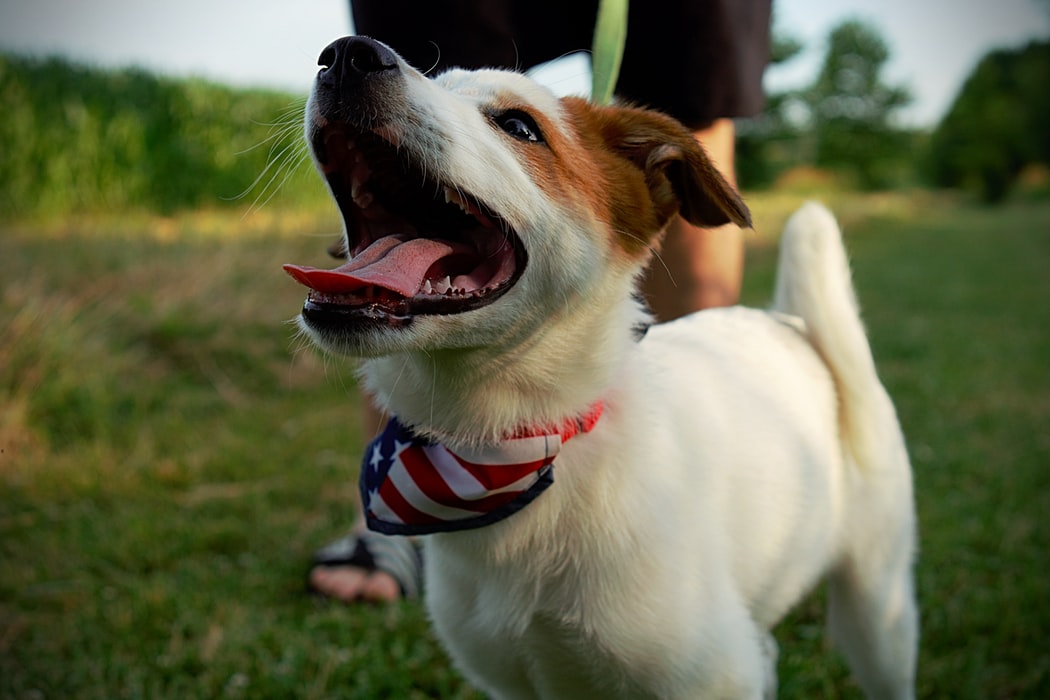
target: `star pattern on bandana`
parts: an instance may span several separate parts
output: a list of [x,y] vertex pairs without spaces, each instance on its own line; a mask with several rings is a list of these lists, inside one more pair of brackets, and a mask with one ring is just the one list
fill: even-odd
[[419,437],[394,417],[366,450],[362,465],[360,487],[367,522],[371,529],[390,534],[422,534],[479,527],[507,518],[532,501],[553,482],[552,465],[564,442],[576,435],[591,431],[601,415],[603,405],[599,402],[585,415],[567,422],[559,429],[522,431],[496,443],[454,450],[433,440]]

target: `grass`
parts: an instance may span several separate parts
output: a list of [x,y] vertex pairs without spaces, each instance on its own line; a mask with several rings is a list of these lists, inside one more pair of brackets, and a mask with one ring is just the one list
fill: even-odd
[[[301,302],[301,293],[277,268],[287,261],[324,265],[323,248],[338,223],[325,216],[239,220],[226,213],[167,219],[72,221],[43,228],[9,225],[0,230],[0,670],[0,698],[478,698],[447,663],[417,603],[351,609],[319,603],[302,592],[309,554],[345,526],[360,443],[351,366],[298,349],[286,324]],[[845,225],[859,291],[882,374],[898,404],[913,455],[922,532],[918,580],[924,617],[919,692],[925,698],[1037,698],[1050,696],[1050,600],[1046,561],[1050,497],[1050,203],[1021,202],[989,210],[935,195],[840,196],[833,202]],[[779,627],[781,698],[859,698],[844,664],[826,648],[818,593]],[[760,232],[750,250],[745,298],[756,305],[768,300],[775,254],[768,235],[798,201],[785,194],[754,199]]]

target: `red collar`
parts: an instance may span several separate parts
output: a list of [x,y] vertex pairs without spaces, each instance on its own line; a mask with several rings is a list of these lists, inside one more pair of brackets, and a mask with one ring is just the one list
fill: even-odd
[[590,406],[584,414],[564,420],[557,429],[550,426],[538,426],[520,429],[511,433],[505,440],[516,439],[546,435],[559,435],[563,444],[580,433],[590,432],[599,420],[603,412],[604,406],[603,402],[599,400]]

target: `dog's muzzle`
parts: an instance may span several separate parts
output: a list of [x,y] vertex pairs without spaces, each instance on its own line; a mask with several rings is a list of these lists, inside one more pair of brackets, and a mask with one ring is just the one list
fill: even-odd
[[365,37],[344,37],[327,46],[319,56],[319,70],[307,116],[307,139],[343,217],[349,262],[331,271],[288,264],[284,270],[311,291],[303,310],[303,320],[320,332],[351,332],[361,326],[401,326],[416,316],[457,314],[490,304],[517,283],[528,259],[518,237],[500,216],[455,182],[445,180],[435,166],[435,153],[415,153],[411,144],[412,110],[409,94],[414,71],[385,45]]

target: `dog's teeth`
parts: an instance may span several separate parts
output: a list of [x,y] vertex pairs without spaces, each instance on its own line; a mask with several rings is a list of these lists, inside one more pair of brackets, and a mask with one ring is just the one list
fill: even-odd
[[432,293],[443,295],[448,294],[451,289],[451,282],[450,277],[447,276],[435,283],[432,287]]
[[424,294],[433,294],[434,292],[433,286],[429,279],[425,281],[422,290]]
[[463,212],[469,215],[474,215],[472,208],[463,198],[458,191],[454,190],[450,186],[445,186],[444,191],[445,202],[457,205]]

